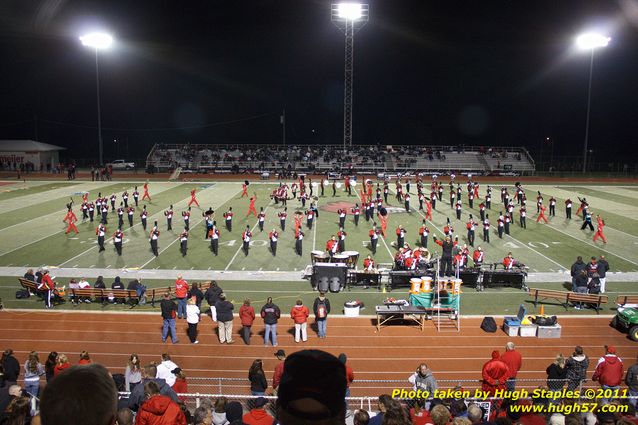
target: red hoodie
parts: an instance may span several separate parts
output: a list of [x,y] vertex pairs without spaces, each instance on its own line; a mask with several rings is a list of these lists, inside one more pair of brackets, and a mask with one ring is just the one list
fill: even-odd
[[306,323],[309,315],[309,311],[307,307],[303,305],[295,305],[291,310],[291,317],[294,321],[295,324],[299,324]]
[[496,350],[492,352],[492,359],[485,363],[482,370],[483,384],[483,390],[491,393],[497,389],[505,389],[505,383],[510,376],[509,368],[504,362],[500,360],[500,353]]
[[239,315],[241,322],[242,326],[252,326],[253,322],[255,319],[255,312],[253,307],[251,306],[242,305],[239,310]]
[[618,386],[621,384],[624,372],[624,366],[622,360],[614,354],[607,354],[599,360],[598,364],[592,377],[593,381],[598,381],[601,385],[612,386]]
[[508,366],[510,373],[510,377],[515,378],[522,365],[522,357],[520,353],[515,350],[510,350],[512,351],[507,351],[501,355],[500,360],[504,362]]
[[273,418],[262,408],[254,408],[250,412],[243,415],[242,420],[244,424],[253,425],[273,425]]
[[135,425],[187,425],[184,413],[181,411],[180,407],[167,396],[159,395],[154,395],[145,402],[140,408],[137,415]]

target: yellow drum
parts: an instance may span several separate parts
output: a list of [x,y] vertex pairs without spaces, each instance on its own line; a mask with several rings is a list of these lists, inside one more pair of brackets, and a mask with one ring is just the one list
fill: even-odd
[[452,293],[455,294],[459,294],[461,291],[462,280],[460,279],[455,279],[453,282]]
[[421,292],[421,287],[422,279],[420,278],[411,278],[410,280],[411,288],[409,292],[411,293],[409,294],[417,294]]
[[421,292],[431,292],[432,290],[432,277],[426,276],[421,279]]

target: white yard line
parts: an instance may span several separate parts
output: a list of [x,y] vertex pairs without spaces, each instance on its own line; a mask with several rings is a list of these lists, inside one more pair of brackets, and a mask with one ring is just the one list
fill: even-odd
[[[394,262],[394,256],[388,246],[385,240],[385,236],[382,235],[381,238],[380,238],[383,243],[384,247],[385,246],[388,253],[392,262]],[[355,188],[355,193],[360,202],[362,202],[362,200],[358,191]],[[373,223],[374,221],[374,216],[373,218]]]
[[[243,245],[243,240],[240,240],[240,244],[236,252],[227,265],[224,269],[224,271],[227,271],[239,253],[242,249]],[[271,200],[264,210],[264,213],[269,209],[273,202],[272,200]],[[258,220],[253,227],[252,226],[251,233],[252,233],[258,225]]]

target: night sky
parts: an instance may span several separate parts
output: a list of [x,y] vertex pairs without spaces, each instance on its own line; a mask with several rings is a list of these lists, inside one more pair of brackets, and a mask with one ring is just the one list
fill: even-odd
[[[330,20],[330,1],[291,0],[161,1],[0,0],[0,96],[0,138],[37,138],[41,141],[68,147],[78,159],[95,155],[97,135],[94,51],[81,46],[78,36],[92,29],[110,30],[117,41],[112,49],[99,55],[103,136],[105,141],[105,158],[144,156],[154,142],[227,143],[281,143],[282,133],[278,115],[286,108],[288,143],[341,143],[343,131],[343,87],[344,35]],[[606,160],[635,154],[638,114],[638,0],[482,1],[370,0],[370,20],[355,36],[354,99],[354,144],[408,144],[525,145],[535,153],[546,136],[554,143],[556,154],[581,155],[585,126],[590,53],[574,51],[575,35],[589,29],[602,29],[613,39],[607,48],[596,51],[593,77],[590,145],[595,157]]]

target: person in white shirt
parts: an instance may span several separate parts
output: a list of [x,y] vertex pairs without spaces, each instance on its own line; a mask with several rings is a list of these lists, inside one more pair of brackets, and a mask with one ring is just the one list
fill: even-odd
[[176,380],[176,376],[171,372],[179,366],[174,363],[168,353],[162,353],[162,361],[157,367],[156,378],[164,379],[168,386],[172,387]]
[[196,303],[196,297],[191,297],[188,301],[186,309],[186,316],[188,327],[187,333],[192,344],[198,344],[199,342],[197,339],[197,326],[200,320],[200,310]]

